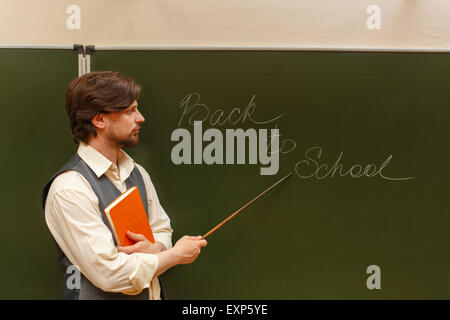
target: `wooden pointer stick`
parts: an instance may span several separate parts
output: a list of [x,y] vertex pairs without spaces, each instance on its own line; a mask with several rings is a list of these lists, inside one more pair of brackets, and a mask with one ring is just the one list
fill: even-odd
[[235,216],[246,208],[259,198],[276,186],[282,182],[289,177],[292,173],[290,173],[284,177],[270,187],[260,194],[253,199],[235,212],[208,232],[201,238],[204,239],[216,231],[229,221],[235,217]]

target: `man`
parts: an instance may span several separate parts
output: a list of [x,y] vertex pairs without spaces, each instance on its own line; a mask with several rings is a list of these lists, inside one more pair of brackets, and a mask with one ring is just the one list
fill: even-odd
[[[141,88],[135,81],[116,72],[92,72],[74,80],[69,84],[66,94],[66,110],[74,140],[79,146],[77,152],[54,176],[44,188],[42,199],[46,222],[56,242],[59,255],[59,263],[63,276],[63,299],[164,299],[158,276],[174,265],[193,263],[207,242],[200,237],[184,236],[172,247],[171,239],[172,231],[169,218],[160,204],[155,189],[147,172],[130,158],[121,148],[137,146],[141,124],[145,120],[139,111],[137,101]],[[143,235],[134,234],[131,229],[127,236],[137,243],[128,247],[116,247],[109,224],[103,212],[104,208],[120,194],[134,185],[138,186],[156,242],[151,244]],[[80,278],[78,282],[72,278],[78,274]]]

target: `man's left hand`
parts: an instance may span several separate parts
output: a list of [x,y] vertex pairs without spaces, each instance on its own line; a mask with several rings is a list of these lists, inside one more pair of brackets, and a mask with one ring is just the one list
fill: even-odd
[[125,247],[117,246],[118,251],[129,254],[136,253],[146,253],[155,254],[160,252],[166,250],[165,246],[160,242],[151,243],[151,242],[147,240],[145,236],[141,234],[137,234],[127,231],[128,238],[136,242],[135,244]]

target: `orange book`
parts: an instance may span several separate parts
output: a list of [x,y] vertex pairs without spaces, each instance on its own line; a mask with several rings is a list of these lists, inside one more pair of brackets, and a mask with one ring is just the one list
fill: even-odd
[[137,234],[143,234],[151,243],[155,242],[145,209],[141,199],[139,191],[137,187],[133,186],[123,193],[107,206],[104,211],[109,222],[116,242],[120,246],[126,246],[133,245],[135,242],[128,238],[126,234],[128,230]]

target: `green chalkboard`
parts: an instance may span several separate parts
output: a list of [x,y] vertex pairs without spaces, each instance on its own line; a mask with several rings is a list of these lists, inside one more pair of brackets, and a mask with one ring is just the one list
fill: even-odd
[[0,196],[2,223],[0,237],[1,247],[0,280],[1,284],[0,299],[60,299],[61,276],[56,261],[56,248],[45,224],[40,202],[41,191],[46,182],[55,171],[76,149],[71,140],[71,136],[64,110],[64,101],[65,89],[70,81],[77,76],[77,54],[71,50],[55,50],[1,49],[0,54],[0,86],[1,90],[0,99],[1,114],[0,121],[0,131],[2,138],[0,142],[0,157],[2,180],[0,187]]
[[[450,83],[450,56],[446,54],[418,53],[393,53],[245,51],[96,51],[92,58],[92,70],[118,70],[137,79],[145,87],[138,106],[146,119],[138,148],[126,150],[149,171],[162,203],[172,220],[175,241],[184,234],[203,234],[288,172],[294,173],[289,179],[259,200],[208,239],[208,244],[195,264],[175,267],[164,274],[165,285],[170,299],[450,299],[450,259],[447,254],[450,237],[446,228],[450,221],[446,196],[449,185],[449,152],[447,146],[449,110],[447,100]],[[64,109],[64,95],[68,83],[77,76],[77,55],[71,50],[10,50],[0,50],[1,89],[1,160],[3,181],[0,194],[3,221],[0,299],[60,299],[60,277],[54,244],[45,224],[40,205],[40,192],[47,180],[75,150]],[[172,152],[179,142],[170,140],[176,129],[186,129],[195,141],[197,136],[190,121],[202,121],[202,132],[217,128],[223,139],[223,164],[206,164],[203,156],[198,164],[175,164]],[[251,165],[250,142],[245,145],[244,164],[226,163],[231,150],[240,154],[237,148],[226,149],[226,131],[240,129],[258,133],[278,128],[280,148],[272,154],[276,175],[261,175],[261,156]],[[381,289],[367,289],[368,266],[380,266]],[[212,144],[206,141],[201,144],[201,152]],[[196,153],[193,141],[191,163]]]
[[[450,153],[447,141],[450,135],[448,97],[450,85],[450,55],[429,53],[396,53],[257,51],[96,51],[92,58],[92,70],[116,70],[135,78],[144,88],[139,108],[147,120],[141,132],[140,145],[128,152],[149,171],[162,203],[172,220],[175,241],[185,234],[198,235],[203,234],[288,172],[294,173],[289,179],[254,204],[209,238],[208,244],[195,264],[175,267],[165,274],[165,282],[170,299],[450,299],[450,259],[448,253],[450,216],[447,195],[450,185]],[[260,133],[265,129],[279,129],[279,149],[273,148],[273,165],[278,151],[279,165],[275,175],[261,175],[261,157],[252,164],[250,137],[243,150],[247,152],[241,165],[225,161],[234,148],[226,149],[227,129],[236,132],[239,128]],[[222,165],[219,148],[208,154],[216,161],[207,165],[201,153],[213,142],[197,142],[201,149],[196,152],[193,141],[215,127],[223,138]],[[171,156],[180,141],[170,137],[179,128],[188,130],[191,137],[190,163],[175,164],[185,154],[180,152],[177,159]],[[194,132],[194,120],[202,121],[202,131]],[[64,146],[71,144],[68,139],[54,138]],[[374,265],[379,267],[380,273],[371,271]],[[195,165],[195,152],[200,155]]]

